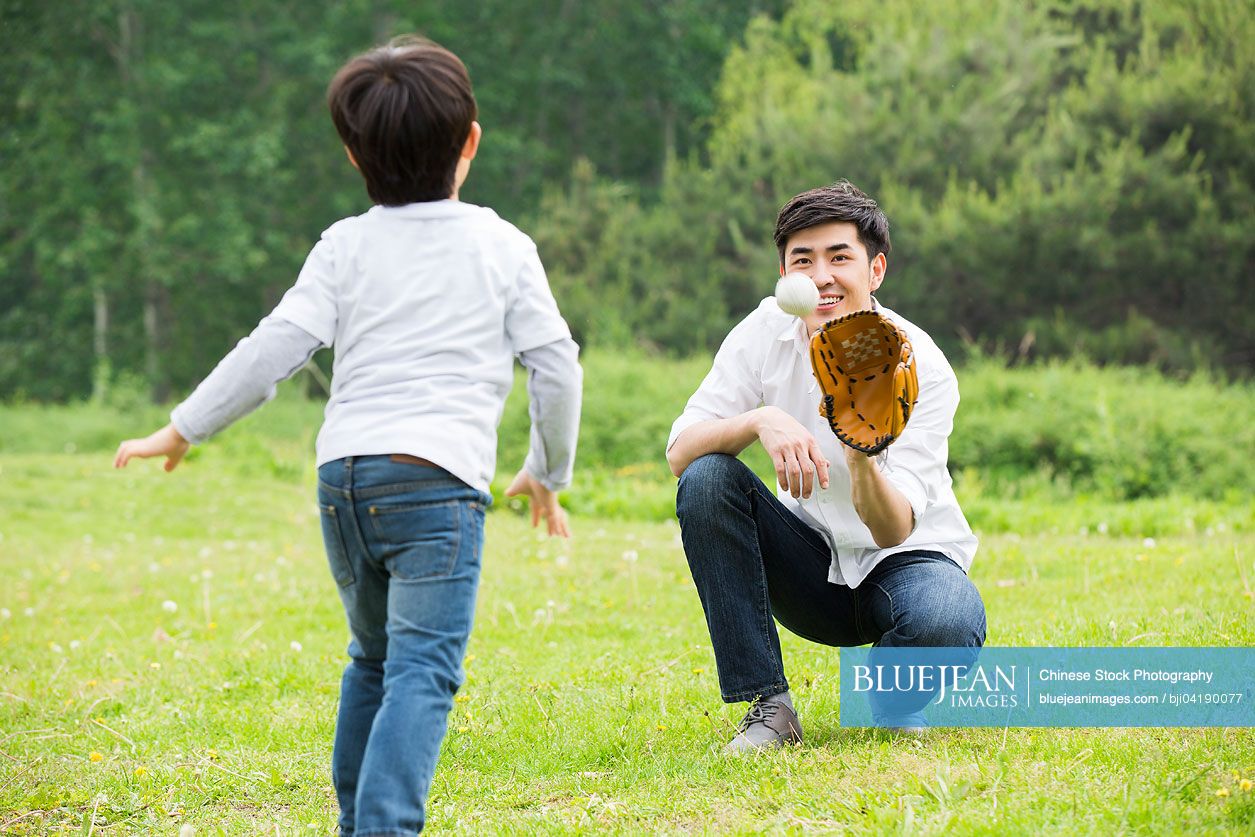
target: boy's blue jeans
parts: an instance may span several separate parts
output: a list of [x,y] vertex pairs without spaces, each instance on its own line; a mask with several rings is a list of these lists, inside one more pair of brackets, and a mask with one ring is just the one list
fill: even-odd
[[[722,698],[727,702],[749,701],[788,690],[775,621],[803,638],[829,646],[944,646],[964,649],[953,664],[972,664],[986,636],[985,608],[978,592],[963,570],[941,553],[921,550],[898,553],[884,559],[856,589],[828,582],[830,550],[823,538],[787,509],[749,468],[732,456],[711,453],[692,462],[680,478],[676,503],[684,549],[704,609],[717,664]],[[923,726],[923,715],[915,711],[886,713],[873,706],[873,720],[885,726]]]
[[455,694],[463,680],[462,662],[472,622],[481,561],[484,513],[492,499],[441,469],[402,461],[385,455],[343,458],[320,466],[318,492],[324,539],[332,574],[339,588],[352,636],[348,649],[351,660],[343,675],[331,770],[341,812],[342,835],[416,834],[424,825],[424,806]]

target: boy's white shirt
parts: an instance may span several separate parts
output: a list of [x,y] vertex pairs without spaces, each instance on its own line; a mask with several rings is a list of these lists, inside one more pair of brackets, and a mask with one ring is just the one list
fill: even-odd
[[427,459],[486,493],[495,470],[497,429],[513,378],[513,359],[516,354],[571,336],[558,310],[533,241],[489,209],[451,200],[394,207],[378,207],[330,226],[310,253],[296,282],[271,314],[297,326],[335,349],[331,392],[317,444],[318,465],[348,456],[403,453]]
[[810,499],[795,499],[777,484],[776,495],[783,504],[827,540],[832,554],[828,581],[856,588],[879,562],[893,553],[923,549],[941,551],[967,572],[978,546],[954,495],[947,465],[948,441],[959,400],[957,380],[943,353],[923,330],[879,304],[876,309],[906,331],[916,356],[920,388],[918,404],[900,438],[877,458],[887,480],[907,498],[914,515],[914,529],[902,545],[880,549],[853,506],[849,473],[841,444],[818,411],[821,395],[809,361],[809,343],[802,320],[781,311],[772,297],[768,297],[727,335],[714,360],[712,368],[671,428],[668,450],[684,430],[704,420],[731,418],[761,406],[776,406],[798,420],[814,437],[831,466],[828,489],[820,489],[817,480]]

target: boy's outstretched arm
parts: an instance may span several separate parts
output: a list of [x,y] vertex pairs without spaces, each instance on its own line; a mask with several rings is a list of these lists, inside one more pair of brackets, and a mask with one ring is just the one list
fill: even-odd
[[544,517],[550,535],[569,537],[570,531],[566,513],[559,504],[558,493],[570,485],[578,436],[583,374],[578,361],[578,346],[571,338],[566,338],[520,353],[519,358],[528,371],[529,413],[531,417],[531,436],[529,452],[523,467],[506,490],[506,496],[528,495],[532,510],[533,527]]
[[191,444],[198,444],[274,397],[276,385],[300,369],[324,343],[297,326],[277,317],[268,317],[227,355],[193,393],[171,413],[171,423],[145,438],[123,441],[115,456],[114,467],[123,468],[132,457],[167,456],[165,471],[172,471],[180,462]]

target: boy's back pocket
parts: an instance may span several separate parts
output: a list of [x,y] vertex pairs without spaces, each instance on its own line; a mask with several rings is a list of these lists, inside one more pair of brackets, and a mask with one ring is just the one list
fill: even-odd
[[450,500],[441,502],[390,505],[372,504],[368,508],[372,532],[376,540],[380,555],[390,575],[403,580],[413,580],[444,577],[452,574],[460,548],[461,512],[464,501]]

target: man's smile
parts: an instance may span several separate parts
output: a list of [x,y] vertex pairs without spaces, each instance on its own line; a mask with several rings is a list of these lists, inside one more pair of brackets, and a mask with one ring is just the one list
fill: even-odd
[[844,300],[844,296],[831,292],[821,292],[820,303],[815,310],[818,312],[829,312],[833,310]]

